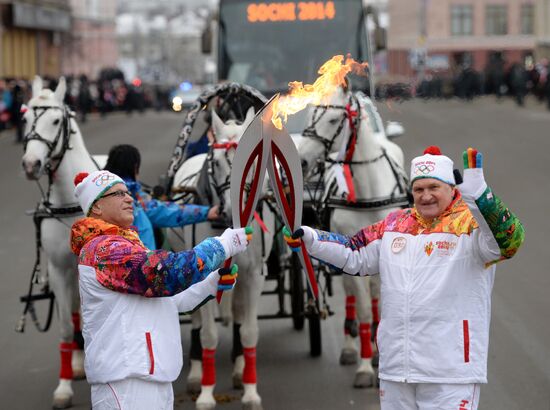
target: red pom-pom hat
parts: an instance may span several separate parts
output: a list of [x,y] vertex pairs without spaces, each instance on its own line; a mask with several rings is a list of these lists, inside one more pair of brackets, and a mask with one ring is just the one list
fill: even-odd
[[437,146],[429,146],[424,150],[424,154],[438,155],[442,155],[440,148]]
[[424,155],[414,158],[411,162],[411,166],[410,179],[411,185],[415,180],[423,178],[433,178],[454,186],[456,184],[453,172],[453,161],[441,153],[439,146],[429,146],[424,151]]
[[98,170],[89,174],[85,172],[80,173],[74,178],[75,188],[75,195],[86,216],[88,216],[91,208],[98,199],[115,184],[124,184],[124,181],[116,175],[106,170]]
[[74,185],[75,187],[87,177],[90,174],[86,172],[82,172],[78,174],[77,174],[74,179]]

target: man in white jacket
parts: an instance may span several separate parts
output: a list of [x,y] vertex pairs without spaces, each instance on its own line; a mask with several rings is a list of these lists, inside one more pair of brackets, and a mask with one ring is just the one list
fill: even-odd
[[487,382],[487,361],[492,287],[495,273],[494,263],[514,255],[525,237],[522,225],[485,183],[482,166],[482,154],[471,148],[464,152],[464,182],[457,186],[453,173],[453,162],[436,147],[429,147],[422,156],[414,158],[411,164],[411,179],[414,207],[393,212],[382,221],[362,229],[353,238],[303,227],[292,234],[286,230],[286,240],[294,249],[303,241],[311,255],[351,275],[381,275],[381,318],[377,335],[379,354],[380,401],[382,410],[430,410],[441,409],[476,410],[479,402],[479,384]]
[[133,221],[133,200],[123,180],[109,171],[96,171],[90,174],[79,174],[75,179],[75,192],[86,217],[75,222],[71,231],[71,248],[79,258],[79,281],[85,351],[85,367],[87,379],[91,386],[92,408],[96,410],[111,409],[148,410],[152,409],[167,410],[173,408],[172,382],[177,378],[182,367],[182,351],[178,313],[192,311],[214,297],[217,291],[231,289],[236,281],[236,269],[217,270],[226,259],[245,250],[252,233],[250,228],[228,229],[219,237],[206,239],[191,250],[175,253],[162,250],[151,251],[144,246],[135,230],[131,229]]

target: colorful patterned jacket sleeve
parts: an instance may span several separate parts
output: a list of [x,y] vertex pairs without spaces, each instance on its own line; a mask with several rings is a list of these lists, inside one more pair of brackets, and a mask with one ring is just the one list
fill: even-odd
[[225,261],[225,253],[221,244],[218,240],[211,238],[204,240],[191,250],[174,253],[162,250],[152,251],[142,246],[117,235],[102,235],[91,240],[83,247],[80,256],[80,264],[95,267],[97,280],[108,289],[123,293],[137,294],[149,297],[172,296],[203,280],[208,274],[218,268]]
[[519,220],[493,192],[488,186],[481,196],[474,201],[466,199],[465,200],[477,220],[482,231],[481,235],[495,242],[498,247],[494,246],[495,250],[491,253],[485,252],[484,259],[488,264],[495,263],[501,260],[510,258],[515,255],[524,240],[525,234],[523,226]]
[[371,275],[379,273],[379,247],[384,229],[384,221],[375,224],[362,229],[355,235],[351,237],[324,231],[316,231],[317,237],[309,250],[311,256],[324,262],[350,275]]
[[209,207],[200,205],[181,205],[171,202],[166,202],[153,199],[147,194],[144,191],[140,190],[137,196],[137,200],[143,208],[146,214],[154,227],[177,227],[204,222],[207,218]]

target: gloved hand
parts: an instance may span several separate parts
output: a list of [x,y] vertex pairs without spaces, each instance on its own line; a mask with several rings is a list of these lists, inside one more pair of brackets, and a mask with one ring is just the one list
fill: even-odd
[[459,185],[457,187],[464,197],[472,198],[475,200],[479,198],[487,188],[482,167],[483,163],[483,154],[472,148],[469,148],[463,152],[464,168],[463,182]]
[[222,268],[218,269],[218,273],[220,277],[218,284],[218,291],[222,291],[221,292],[233,289],[236,283],[238,275],[238,268],[237,264],[233,264],[230,268]]
[[247,246],[249,242],[252,238],[253,228],[251,227],[246,227],[244,228],[239,228],[235,229],[231,228],[227,228],[221,235],[215,238],[221,243],[223,247],[225,252],[226,258],[234,257],[235,255],[245,251]]
[[283,233],[285,241],[292,251],[296,252],[300,250],[301,243],[303,241],[308,251],[314,241],[316,237],[315,231],[311,228],[307,226],[302,226],[293,233],[285,226],[283,229]]

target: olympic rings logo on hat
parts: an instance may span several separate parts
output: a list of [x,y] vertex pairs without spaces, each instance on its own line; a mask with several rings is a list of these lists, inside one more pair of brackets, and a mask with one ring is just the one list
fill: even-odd
[[435,166],[430,164],[418,164],[420,165],[416,165],[415,174],[418,175],[422,174],[425,175],[429,174],[435,170]]
[[106,174],[101,174],[95,181],[95,185],[99,187],[99,186],[104,185],[110,181],[115,179],[115,177],[114,175],[109,173],[104,173]]

